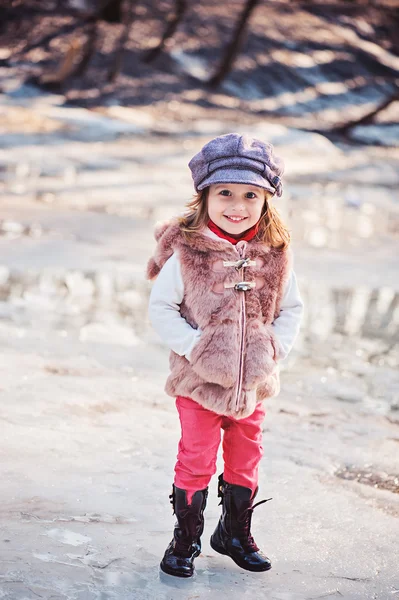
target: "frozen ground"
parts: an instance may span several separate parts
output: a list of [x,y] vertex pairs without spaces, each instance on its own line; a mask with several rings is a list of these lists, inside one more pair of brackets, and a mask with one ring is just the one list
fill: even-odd
[[[179,431],[173,401],[162,392],[167,370],[167,351],[148,327],[145,309],[150,286],[144,281],[144,265],[153,247],[152,230],[155,221],[173,215],[192,194],[186,162],[208,138],[218,133],[241,129],[237,123],[197,122],[195,132],[173,131],[173,135],[140,120],[136,111],[113,120],[78,109],[62,109],[42,97],[16,102],[0,95],[2,122],[0,161],[2,200],[0,223],[0,414],[2,429],[0,598],[15,600],[42,598],[50,600],[184,600],[212,598],[290,600],[330,598],[391,600],[399,596],[399,505],[398,250],[399,212],[395,190],[399,182],[398,151],[386,148],[335,147],[323,137],[260,123],[248,131],[275,141],[287,163],[287,191],[280,207],[292,227],[297,270],[307,312],[296,348],[283,366],[283,388],[280,397],[271,401],[264,431],[265,455],[261,467],[260,498],[273,496],[273,501],[256,509],[252,523],[256,539],[274,563],[268,574],[248,574],[210,549],[208,540],[219,516],[215,480],[211,484],[202,554],[197,560],[195,579],[183,582],[159,573],[158,563],[169,540],[174,521],[168,500]],[[129,117],[129,132],[120,138]]]

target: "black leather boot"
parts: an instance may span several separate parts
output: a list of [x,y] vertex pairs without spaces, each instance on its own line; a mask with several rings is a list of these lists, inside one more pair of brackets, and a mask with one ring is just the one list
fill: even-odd
[[162,571],[171,575],[182,577],[191,577],[194,572],[194,559],[201,553],[201,545],[200,538],[203,532],[204,526],[204,519],[203,514],[205,509],[208,492],[208,488],[195,492],[190,505],[187,504],[187,500],[186,491],[179,488],[173,485],[172,495],[170,497],[177,520],[174,531],[174,536],[167,548],[160,564]]
[[[237,565],[246,570],[257,572],[269,570],[271,566],[271,562],[257,546],[250,532],[252,514],[255,507],[271,499],[261,501],[254,505],[251,497],[252,493],[251,489],[225,482],[220,474],[218,496],[221,497],[222,515],[210,541],[212,548],[218,553],[230,556]],[[254,496],[258,493],[256,489]]]

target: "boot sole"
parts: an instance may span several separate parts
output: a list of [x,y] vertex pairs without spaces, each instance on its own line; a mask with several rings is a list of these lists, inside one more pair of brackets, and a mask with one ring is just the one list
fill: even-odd
[[192,574],[188,573],[177,572],[172,570],[169,570],[162,565],[162,562],[160,565],[160,570],[161,568],[162,572],[168,574],[168,575],[183,578],[189,578],[193,576],[194,575],[194,571]]
[[210,544],[213,550],[217,552],[222,555],[228,556],[241,568],[248,571],[255,572],[264,572],[270,570],[272,567],[272,565],[268,566],[268,565],[262,568],[252,568],[239,562],[232,556],[223,548],[222,547],[217,545],[213,542],[211,537],[210,542]]

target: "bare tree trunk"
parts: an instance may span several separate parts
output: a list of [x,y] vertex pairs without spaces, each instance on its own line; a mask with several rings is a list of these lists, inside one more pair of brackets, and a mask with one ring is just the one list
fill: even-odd
[[97,36],[97,18],[91,19],[88,37],[83,50],[83,55],[80,61],[76,63],[76,58],[82,49],[82,44],[77,38],[73,39],[59,67],[55,72],[45,73],[38,79],[37,84],[46,88],[57,90],[61,89],[68,79],[81,76],[86,72],[90,59],[95,51]]
[[252,12],[260,0],[247,0],[245,7],[239,19],[235,30],[232,36],[230,44],[227,47],[224,58],[223,58],[218,70],[208,82],[210,86],[215,87],[219,85],[227,75],[229,73],[243,43],[246,25],[249,18]]
[[175,0],[175,14],[173,18],[169,20],[169,21],[159,45],[149,51],[144,58],[144,62],[148,63],[154,60],[161,53],[164,48],[166,41],[173,36],[187,9],[187,4],[186,0]]
[[88,67],[90,61],[95,52],[96,48],[97,36],[97,28],[98,20],[94,18],[90,25],[88,33],[88,38],[85,45],[82,58],[76,68],[71,74],[71,76],[79,77],[83,75],[86,71]]
[[125,50],[125,45],[128,39],[133,21],[134,21],[135,7],[135,0],[125,0],[123,20],[124,22],[124,29],[119,41],[118,46],[114,54],[113,63],[108,73],[107,80],[109,83],[114,82],[121,69],[123,56]]
[[43,73],[36,81],[34,77],[32,82],[46,89],[55,91],[61,89],[62,85],[73,73],[76,68],[75,63],[75,59],[81,48],[81,44],[77,39],[73,39],[67,51],[63,57],[61,64],[55,69],[57,70],[47,73]]
[[122,0],[108,0],[105,5],[101,10],[99,15],[101,19],[109,23],[121,23],[123,18],[122,11]]

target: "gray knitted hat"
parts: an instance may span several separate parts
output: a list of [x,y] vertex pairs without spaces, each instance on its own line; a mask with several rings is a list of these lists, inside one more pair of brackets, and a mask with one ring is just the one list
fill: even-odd
[[205,145],[200,152],[191,159],[189,165],[196,190],[200,191],[212,184],[221,183],[240,183],[259,186],[278,196],[282,196],[282,183],[280,178],[284,170],[283,160],[275,156],[272,144],[237,133],[232,133],[217,137]]

